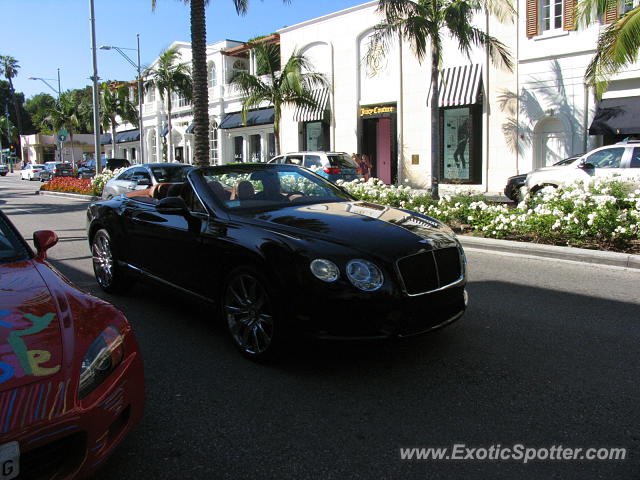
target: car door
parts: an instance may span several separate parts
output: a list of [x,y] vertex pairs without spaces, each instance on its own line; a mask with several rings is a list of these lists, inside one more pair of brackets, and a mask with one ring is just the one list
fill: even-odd
[[133,180],[133,176],[135,168],[130,168],[121,173],[110,185],[112,191],[112,195],[115,196],[130,192],[135,189],[135,183]]
[[191,204],[189,214],[179,213],[168,213],[159,211],[156,204],[134,201],[129,203],[129,211],[125,214],[130,218],[132,237],[132,249],[140,268],[169,284],[197,293],[201,292],[203,287],[199,281],[202,262],[199,257],[200,251],[200,234],[206,222],[206,211],[203,207],[197,210]]

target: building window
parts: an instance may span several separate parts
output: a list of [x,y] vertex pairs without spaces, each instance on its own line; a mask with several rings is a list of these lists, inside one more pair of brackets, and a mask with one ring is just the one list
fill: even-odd
[[540,7],[540,28],[541,32],[552,30],[562,29],[563,25],[563,0],[541,0]]
[[273,158],[276,154],[275,149],[275,134],[273,133],[269,133],[268,136],[268,159],[269,159]]
[[209,87],[213,87],[217,86],[217,74],[216,67],[214,62],[210,61],[208,64],[208,83]]
[[234,162],[244,162],[244,137],[240,136],[233,137],[234,151]]
[[320,121],[314,121],[304,123],[304,142],[303,149],[306,151],[330,151],[329,140],[329,126],[327,123]]
[[625,14],[635,8],[640,4],[640,0],[623,0],[622,3],[622,13]]
[[174,92],[172,95],[172,103],[174,107],[185,107],[190,105],[190,103],[182,94],[178,92]]
[[218,164],[219,151],[218,150],[218,129],[212,125],[210,128],[210,156],[213,166]]
[[249,139],[250,155],[250,162],[262,162],[261,141],[261,137],[258,133],[253,135],[250,135]]
[[157,162],[157,141],[156,132],[157,131],[153,130],[150,133],[150,144],[151,158],[152,162],[151,163]]
[[481,150],[482,140],[482,117],[481,104],[467,107],[457,108],[445,108],[440,111],[442,126],[441,131],[442,159],[440,176],[442,181],[446,183],[453,183],[474,184],[481,183],[482,154]]
[[146,103],[150,103],[155,102],[156,99],[155,94],[155,87],[151,87],[147,89],[146,94]]

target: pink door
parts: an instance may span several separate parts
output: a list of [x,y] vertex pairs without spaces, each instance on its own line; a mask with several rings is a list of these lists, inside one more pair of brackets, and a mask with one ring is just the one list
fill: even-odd
[[377,155],[376,163],[377,171],[377,177],[386,184],[392,184],[391,161],[391,119],[387,118],[380,118],[377,123],[377,130],[376,134],[377,140],[377,147],[376,145]]

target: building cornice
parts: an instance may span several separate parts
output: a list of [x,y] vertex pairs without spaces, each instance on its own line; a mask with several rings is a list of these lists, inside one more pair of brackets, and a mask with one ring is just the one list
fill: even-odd
[[359,5],[325,15],[326,16],[319,17],[277,30],[278,34],[286,33],[294,30],[318,23],[320,23],[342,15],[369,8],[373,6],[377,6],[378,2],[379,1],[375,0]]

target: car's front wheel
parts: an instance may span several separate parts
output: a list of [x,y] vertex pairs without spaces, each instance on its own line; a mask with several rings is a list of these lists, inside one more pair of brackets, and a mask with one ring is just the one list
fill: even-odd
[[105,229],[100,229],[94,235],[91,246],[94,273],[96,280],[101,288],[105,291],[111,293],[122,291],[128,285],[129,281],[117,264],[116,258],[113,253],[113,243],[109,232]]
[[278,348],[281,339],[281,335],[277,328],[278,310],[277,300],[268,285],[267,279],[258,271],[249,267],[242,267],[233,271],[227,279],[222,296],[223,315],[228,329],[236,346],[244,356],[254,360],[264,360],[272,356]]

